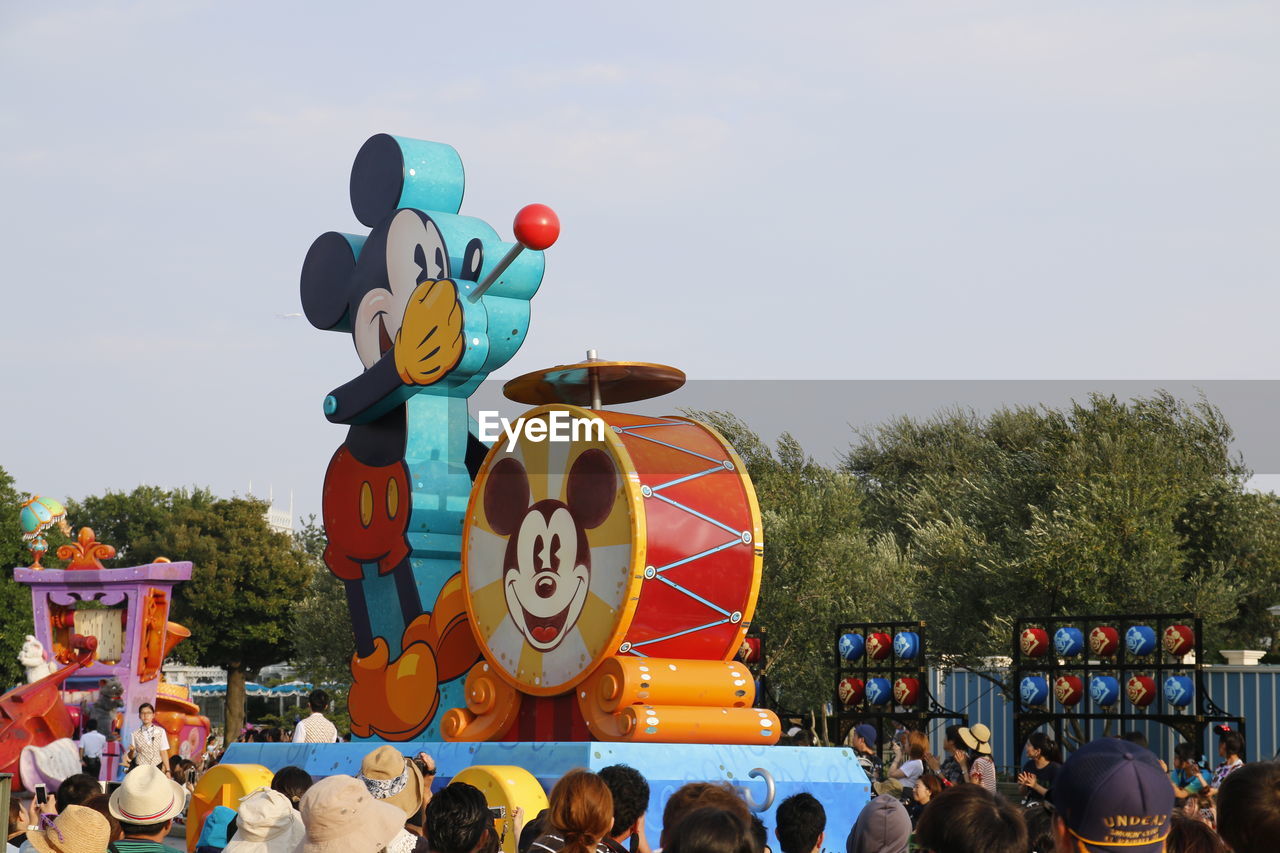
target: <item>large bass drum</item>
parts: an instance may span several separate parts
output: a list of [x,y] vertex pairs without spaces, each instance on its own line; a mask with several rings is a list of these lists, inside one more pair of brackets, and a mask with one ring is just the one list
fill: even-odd
[[505,437],[491,449],[474,483],[464,527],[462,569],[471,627],[487,659],[517,690],[546,697],[569,691],[605,659],[614,655],[671,659],[729,660],[739,647],[753,613],[759,589],[763,550],[760,511],[744,464],[722,436],[704,424],[680,417],[650,417],[553,403],[525,414],[517,441],[509,451]]

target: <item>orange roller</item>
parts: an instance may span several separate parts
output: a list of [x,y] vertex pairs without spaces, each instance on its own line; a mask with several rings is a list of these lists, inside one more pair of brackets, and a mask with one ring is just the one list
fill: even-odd
[[721,744],[748,744],[773,745],[780,738],[780,722],[772,712],[760,709],[677,706],[630,706],[617,713],[605,712],[599,705],[580,700],[584,716],[593,736],[602,741]]
[[726,661],[617,657],[612,657],[603,662],[586,682],[581,690],[595,690],[595,700],[605,710],[616,711],[623,707],[636,704],[702,706],[741,708],[750,707],[755,697],[754,681],[747,667],[735,661]]
[[473,667],[467,676],[464,688],[466,707],[449,709],[441,720],[441,734],[446,741],[460,741],[475,742],[491,740],[500,736],[509,729],[519,710],[521,703],[521,694],[496,674],[487,662],[481,662]]
[[582,713],[593,736],[604,741],[745,744],[774,744],[780,737],[780,721],[772,712],[749,707],[754,698],[754,686],[748,671],[736,662],[615,657],[604,661],[578,689],[577,696]]

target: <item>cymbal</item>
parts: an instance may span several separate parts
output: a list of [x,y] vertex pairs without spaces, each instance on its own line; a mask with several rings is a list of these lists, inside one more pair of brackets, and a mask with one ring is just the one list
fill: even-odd
[[679,389],[687,381],[684,372],[674,367],[655,363],[590,360],[573,364],[556,366],[528,373],[508,381],[503,388],[505,397],[517,402],[533,405],[564,403],[592,407],[592,373],[598,382],[601,405],[625,403],[657,397]]

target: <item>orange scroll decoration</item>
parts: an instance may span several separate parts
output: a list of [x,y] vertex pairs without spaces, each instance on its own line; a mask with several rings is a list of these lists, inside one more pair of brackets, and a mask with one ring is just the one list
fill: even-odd
[[579,706],[593,736],[600,741],[772,745],[781,735],[779,718],[770,711],[751,707],[756,692],[750,671],[737,661],[718,661],[625,657],[609,657],[577,688]]
[[114,546],[96,541],[94,531],[87,527],[81,527],[76,541],[60,546],[57,551],[57,556],[62,559],[71,561],[65,569],[72,570],[100,570],[105,569],[100,559],[109,559],[116,556],[116,550]]
[[497,675],[489,663],[482,661],[474,666],[467,675],[464,687],[466,707],[449,709],[441,720],[441,733],[446,741],[479,742],[497,739],[511,727],[520,708],[522,696],[517,690]]

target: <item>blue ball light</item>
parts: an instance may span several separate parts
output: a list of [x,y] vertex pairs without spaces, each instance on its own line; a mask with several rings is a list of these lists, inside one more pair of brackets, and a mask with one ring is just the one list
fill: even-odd
[[861,634],[855,633],[845,633],[840,638],[838,644],[838,651],[842,658],[849,661],[855,661],[861,658],[865,649],[865,639]]

